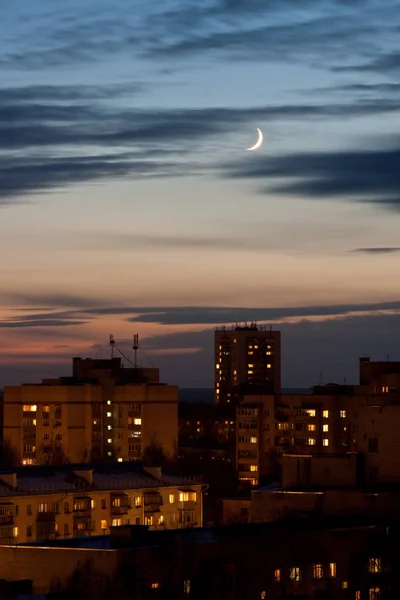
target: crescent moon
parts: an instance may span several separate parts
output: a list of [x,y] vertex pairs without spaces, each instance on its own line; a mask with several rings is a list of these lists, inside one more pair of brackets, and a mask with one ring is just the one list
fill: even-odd
[[263,136],[262,131],[258,128],[257,127],[258,135],[259,136],[257,142],[252,147],[248,148],[247,147],[247,151],[253,151],[257,149],[262,145],[263,141]]

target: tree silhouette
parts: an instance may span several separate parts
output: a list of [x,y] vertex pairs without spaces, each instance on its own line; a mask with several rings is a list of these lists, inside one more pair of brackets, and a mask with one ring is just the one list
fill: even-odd
[[52,440],[43,443],[39,448],[37,454],[37,463],[44,465],[59,465],[68,464],[69,461],[64,449],[63,445],[56,440]]
[[17,450],[11,443],[11,439],[7,438],[3,440],[0,452],[0,468],[9,468],[20,465],[20,458]]

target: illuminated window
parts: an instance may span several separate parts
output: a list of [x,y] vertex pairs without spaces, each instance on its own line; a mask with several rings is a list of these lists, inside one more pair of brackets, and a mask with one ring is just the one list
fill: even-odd
[[323,441],[323,446],[327,447],[328,445],[329,447],[329,440],[328,438],[324,438]]
[[14,527],[13,528],[13,537],[16,538],[18,537],[18,527],[16,526]]
[[313,578],[316,579],[322,579],[323,577],[323,569],[322,564],[314,564],[313,567]]
[[34,418],[32,421],[33,426],[36,426],[37,422],[36,418],[35,420]]
[[267,370],[268,369],[272,368],[272,366],[269,362],[266,366],[267,366]]
[[361,600],[361,591],[356,591],[355,594],[355,600]]
[[271,351],[267,351],[266,354],[266,355],[270,355],[273,353]]
[[382,571],[382,563],[380,558],[370,558],[369,561],[369,572],[372,573],[378,573]]
[[380,600],[381,596],[379,587],[369,588],[369,600]]
[[101,520],[101,529],[103,530],[107,529],[107,520]]
[[95,419],[93,421],[93,425],[97,425],[98,421],[99,420]]
[[112,426],[110,425],[108,425],[107,428],[109,431],[112,430]]
[[151,586],[152,589],[158,589],[159,587],[159,583],[152,583]]
[[274,572],[274,581],[276,582],[280,582],[281,578],[281,573],[280,569],[275,569]]
[[106,416],[109,418],[112,417],[112,413],[111,412],[107,412]]
[[123,462],[123,458],[119,457],[117,460],[117,462]]
[[[190,593],[191,588],[191,584],[190,580],[184,580],[184,584],[183,586],[184,590],[184,594],[189,595]],[[236,340],[235,341],[236,343]]]
[[134,500],[134,506],[137,507],[141,507],[141,498],[139,497],[135,497]]
[[107,454],[110,458],[112,456],[112,452],[108,452]]
[[134,424],[137,425],[141,425],[142,421],[141,418],[135,418],[134,420]]
[[253,351],[248,351],[248,355],[252,356],[254,354]]
[[250,443],[257,443],[257,438],[255,437],[250,437]]
[[46,503],[40,503],[38,506],[38,512],[41,513],[47,513],[48,511],[48,504]]
[[169,503],[172,504],[175,502],[175,495],[173,494],[169,494]]
[[323,427],[323,432],[327,432],[329,431],[329,427],[328,424],[324,424]]
[[253,370],[248,370],[248,374],[253,374]]
[[42,409],[43,413],[48,413],[50,412],[50,408],[49,405],[43,405]]
[[299,582],[300,580],[300,568],[298,567],[291,567],[289,573],[289,577],[291,581]]
[[258,466],[256,465],[250,465],[250,471],[255,472],[259,471],[258,470]]
[[336,577],[336,563],[330,563],[329,566],[329,576],[332,578]]
[[311,417],[315,417],[316,415],[316,411],[314,409],[310,409],[305,411],[307,415]]
[[345,410],[341,410],[340,413],[340,417],[342,418],[346,418],[346,412]]
[[323,418],[328,418],[329,416],[329,412],[328,410],[324,410],[323,413]]
[[316,445],[316,441],[315,438],[308,438],[307,443],[309,445]]
[[161,515],[159,517],[158,523],[159,521],[159,525],[163,524],[164,522],[164,517],[165,516]]
[[112,522],[112,527],[117,527],[122,525],[122,519],[118,518],[117,519],[113,519]]
[[254,345],[254,349],[258,349],[260,347],[258,345]]
[[316,425],[314,424],[308,424],[308,431],[315,431],[316,429]]
[[266,600],[267,596],[266,595],[266,591],[262,591],[260,597],[261,600]]
[[111,405],[111,401],[109,399],[107,402],[107,405]]
[[236,341],[238,340],[234,339],[234,343],[238,342]]
[[36,412],[37,410],[37,405],[23,405],[23,411],[26,412]]
[[109,437],[107,441],[110,445],[112,443],[112,439],[110,438]]
[[348,587],[348,583],[347,581],[343,581],[342,584],[342,589],[347,589]]
[[95,503],[94,499],[91,499],[91,509],[94,510],[95,508]]
[[190,501],[192,502],[196,502],[196,492],[180,492],[179,495],[179,501],[182,502],[186,502]]

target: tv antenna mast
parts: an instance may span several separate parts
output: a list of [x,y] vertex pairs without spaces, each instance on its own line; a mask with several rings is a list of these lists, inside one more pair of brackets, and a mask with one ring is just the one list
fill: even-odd
[[134,351],[134,368],[137,368],[137,353],[139,346],[139,336],[138,334],[134,334],[133,346],[132,347]]

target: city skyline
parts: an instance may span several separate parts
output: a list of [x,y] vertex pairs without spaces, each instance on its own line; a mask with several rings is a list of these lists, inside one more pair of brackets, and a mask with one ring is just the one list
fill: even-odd
[[[399,239],[399,112],[397,95],[400,90],[397,39],[400,5],[394,0],[383,5],[376,0],[351,3],[309,0],[295,10],[291,2],[209,0],[201,6],[187,0],[146,7],[142,3],[86,1],[83,9],[76,0],[54,4],[48,0],[29,3],[19,1],[0,6],[0,60],[3,74],[0,89],[0,317],[0,386],[69,373],[71,356],[107,356],[109,334],[126,339],[139,332],[142,362],[160,365],[162,379],[188,387],[213,386],[213,326],[255,320],[282,330],[283,386],[304,387],[323,381],[356,380],[358,356],[369,355],[375,359],[398,358],[396,332],[400,324]],[[256,153],[244,152],[255,141],[257,126],[264,132],[264,146]]]

